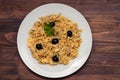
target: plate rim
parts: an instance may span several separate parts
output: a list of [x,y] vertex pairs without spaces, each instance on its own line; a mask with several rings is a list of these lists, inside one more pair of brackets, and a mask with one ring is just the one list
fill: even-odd
[[[17,37],[17,44],[18,52],[20,56],[20,57],[25,65],[32,71],[37,74],[44,77],[53,78],[59,78],[63,77],[68,76],[74,73],[82,67],[87,61],[89,56],[90,56],[92,48],[93,41],[92,38],[92,34],[90,26],[87,21],[85,17],[76,9],[68,5],[61,3],[46,3],[48,4],[44,4],[37,7],[32,10],[26,15],[22,21],[18,30]],[[53,5],[57,5],[55,4],[59,5],[63,6],[61,5],[66,6],[72,8],[74,10],[79,13],[79,15],[83,17],[89,27],[88,27],[90,32],[91,40],[90,39],[91,43],[89,50],[89,53],[86,57],[85,55],[85,60],[83,60],[84,62],[83,61],[81,66],[78,67],[80,68],[78,68],[71,73],[66,74],[68,75],[53,76],[42,75],[33,70],[30,65],[27,64],[24,59],[22,55],[21,54],[20,48],[19,45],[20,45],[18,41],[19,41],[20,30],[22,25],[22,24],[28,15],[34,11],[36,9],[42,6],[51,5],[52,4]]]

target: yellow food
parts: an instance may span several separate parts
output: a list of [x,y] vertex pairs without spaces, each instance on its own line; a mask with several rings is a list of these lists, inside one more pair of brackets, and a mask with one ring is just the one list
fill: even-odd
[[[69,61],[77,57],[78,53],[78,48],[80,45],[81,41],[80,32],[82,32],[82,30],[80,29],[78,29],[78,27],[77,23],[72,22],[72,21],[65,17],[60,14],[51,14],[49,15],[40,17],[40,21],[35,22],[33,27],[32,28],[29,32],[28,43],[28,47],[30,48],[32,56],[40,63],[43,64],[48,64],[52,65],[61,64],[65,64],[65,65],[69,63]],[[55,22],[55,26],[53,27],[54,31],[54,35],[52,36],[47,36],[44,29],[46,23],[47,25],[50,22]],[[53,38],[57,38],[59,41],[60,42],[56,44],[52,44],[51,41]],[[54,62],[52,59],[52,57],[55,55],[57,55],[59,59],[59,61],[58,62]],[[36,50],[36,44],[38,44],[41,43],[43,48],[43,49],[38,50],[37,48]],[[72,31],[72,37],[68,37],[67,35],[67,31],[70,30]]]

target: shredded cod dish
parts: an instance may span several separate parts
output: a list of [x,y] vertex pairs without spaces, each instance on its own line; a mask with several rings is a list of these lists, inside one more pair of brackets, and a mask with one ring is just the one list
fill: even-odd
[[27,43],[28,47],[30,50],[33,57],[34,58],[41,64],[47,64],[51,65],[64,64],[64,65],[68,64],[71,60],[75,59],[78,55],[78,48],[79,48],[82,41],[80,34],[81,34],[82,30],[83,29],[79,29],[77,23],[74,22],[65,17],[61,14],[52,14],[45,16],[41,16],[39,19],[39,21],[36,21],[31,29],[30,28],[29,35]]

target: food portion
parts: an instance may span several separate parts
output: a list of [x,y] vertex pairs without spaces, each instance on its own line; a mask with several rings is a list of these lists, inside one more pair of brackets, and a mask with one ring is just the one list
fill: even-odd
[[69,63],[70,61],[71,60],[76,58],[78,54],[78,49],[81,43],[80,31],[81,32],[83,31],[80,29],[78,29],[78,27],[77,23],[72,22],[72,21],[65,17],[60,14],[51,14],[49,15],[40,17],[40,21],[35,22],[33,27],[32,28],[29,32],[28,43],[28,47],[30,48],[32,56],[40,63],[43,64],[51,64],[49,65],[63,64],[65,65]]

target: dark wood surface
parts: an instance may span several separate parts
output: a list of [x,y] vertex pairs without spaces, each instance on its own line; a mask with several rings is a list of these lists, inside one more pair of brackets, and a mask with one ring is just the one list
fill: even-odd
[[82,13],[87,20],[90,25],[92,31],[93,39],[93,46],[90,57],[89,58],[85,65],[79,70],[75,73],[67,77],[59,79],[60,80],[120,80],[120,0],[0,0],[0,80],[50,80],[47,78],[41,77],[34,73],[25,66],[20,57],[17,48],[16,40],[17,34],[17,32],[22,21],[27,14],[33,9],[39,6],[47,3],[58,2],[63,3],[69,5],[73,7]]

